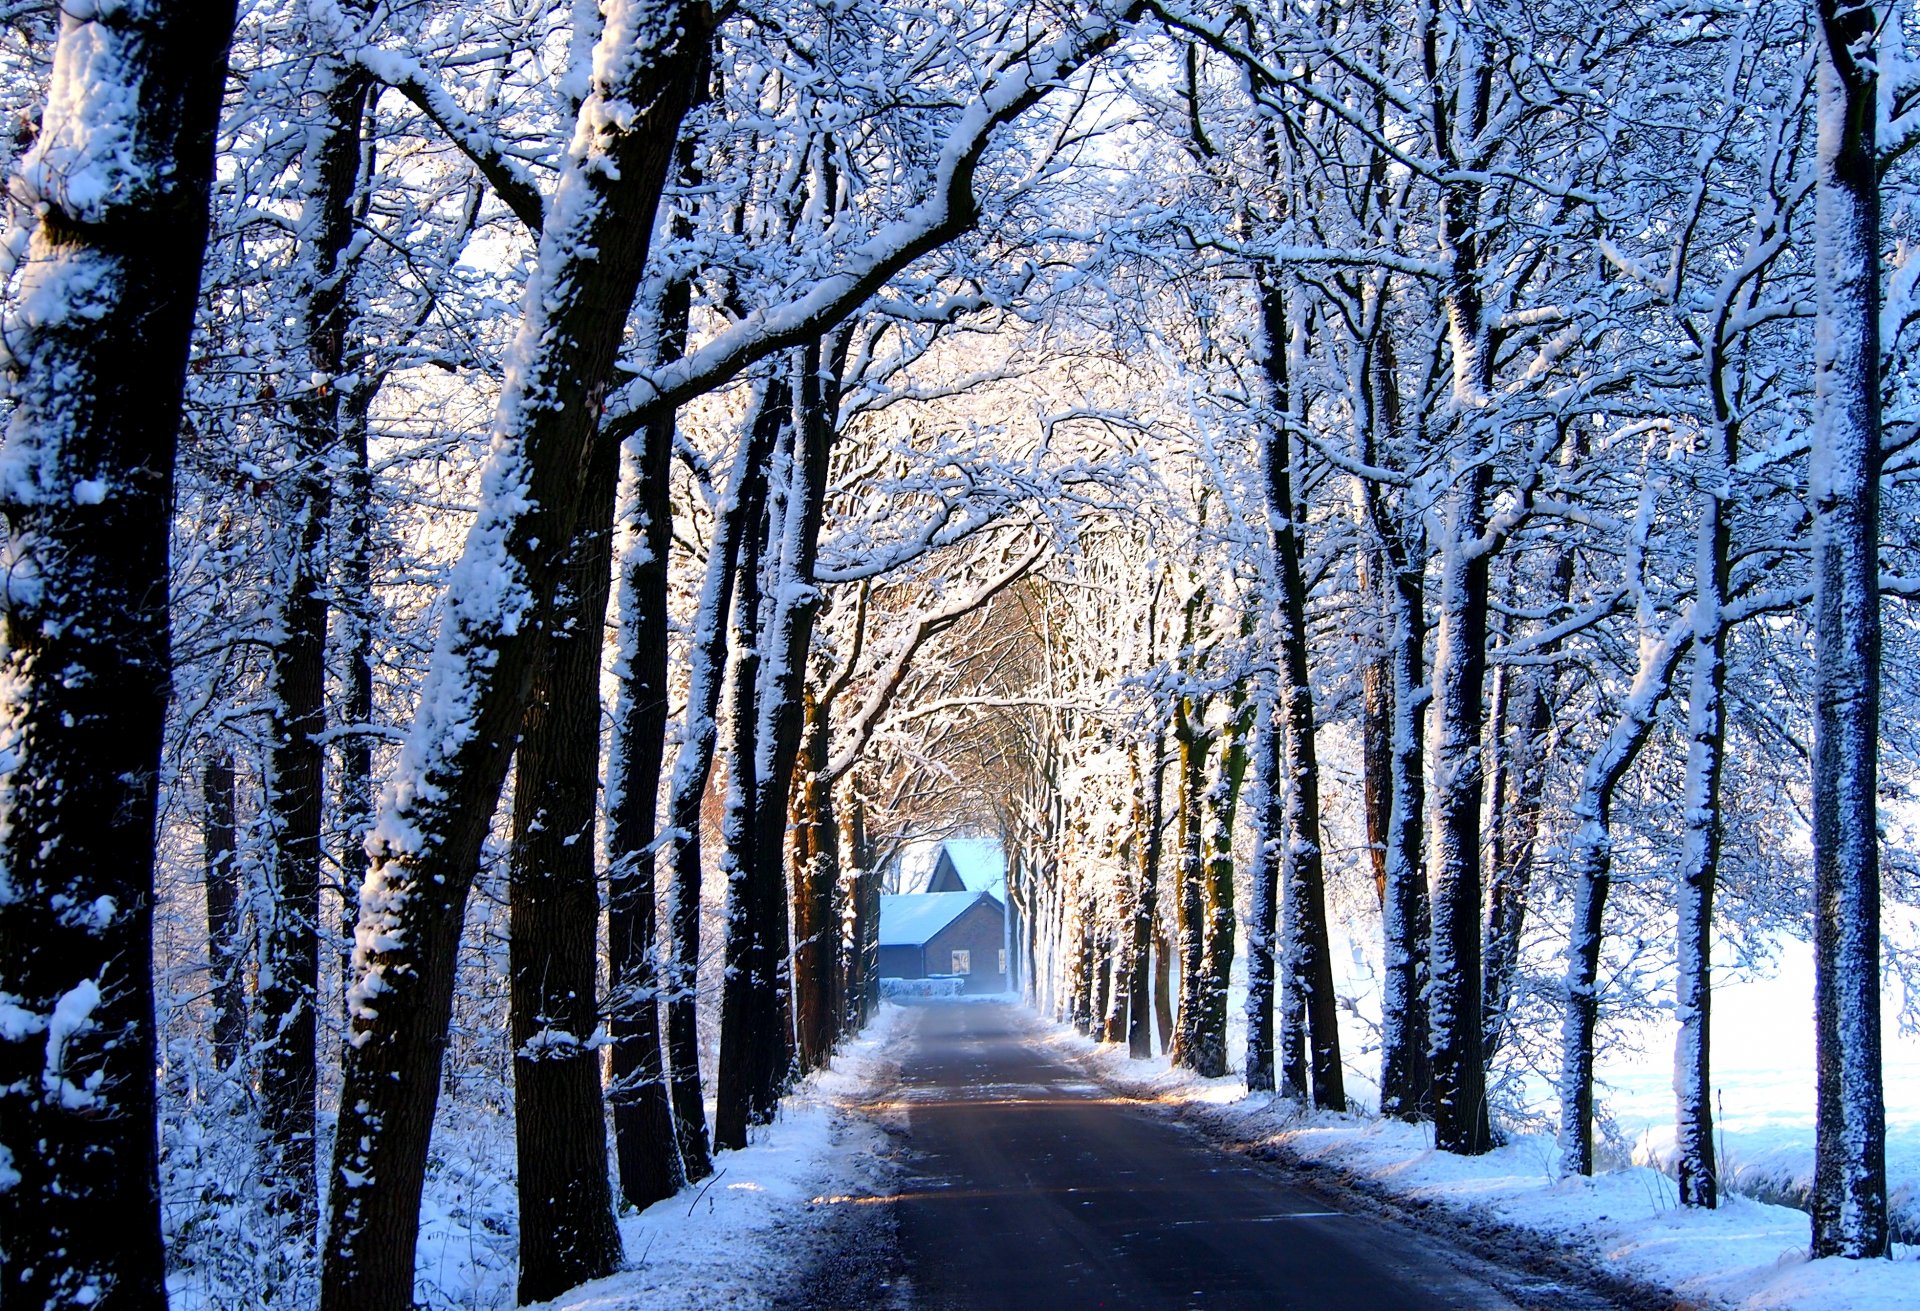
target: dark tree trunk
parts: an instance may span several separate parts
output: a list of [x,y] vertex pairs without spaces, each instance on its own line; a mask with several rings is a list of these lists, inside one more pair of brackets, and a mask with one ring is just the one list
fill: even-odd
[[264,909],[258,1006],[262,1033],[259,1076],[270,1203],[310,1243],[316,1221],[316,1107],[326,661],[328,611],[326,530],[332,513],[334,466],[341,452],[339,377],[346,371],[350,270],[342,265],[355,230],[355,203],[362,155],[361,130],[371,79],[344,61],[326,60],[319,67],[320,105],[306,164],[301,252],[304,366],[310,380],[291,399],[293,472],[287,505],[283,594],[270,676],[270,749],[265,792],[268,904]]
[[1275,1092],[1276,938],[1283,849],[1286,842],[1283,733],[1269,705],[1263,706],[1254,731],[1260,758],[1258,776],[1260,781],[1259,840],[1249,897],[1247,957],[1248,992],[1246,1002],[1247,1040],[1245,1078],[1249,1092]]
[[669,799],[671,863],[675,873],[670,906],[667,1029],[673,1109],[685,1173],[692,1182],[712,1173],[699,1064],[697,981],[700,941],[702,804],[718,743],[718,710],[725,680],[728,627],[744,542],[761,532],[770,457],[786,417],[784,385],[776,381],[766,388],[749,422],[727,497],[716,515],[690,656],[686,726],[673,770]]
[[623,1250],[612,1212],[598,1047],[592,1041],[599,1024],[597,939],[599,904],[593,842],[599,773],[600,713],[599,679],[612,559],[611,543],[619,451],[610,444],[597,452],[579,523],[558,582],[543,653],[537,662],[517,755],[510,855],[510,1004],[514,1062],[521,1303],[541,1301],[619,1268]]
[[[1306,509],[1297,496],[1292,447],[1284,427],[1274,426],[1264,434],[1263,464],[1281,648],[1277,718],[1285,749],[1277,783],[1283,797],[1285,842],[1281,870],[1283,968],[1289,973],[1289,992],[1305,1012],[1313,1099],[1317,1106],[1344,1111],[1346,1104],[1325,906],[1314,701],[1310,679],[1310,635],[1307,624],[1302,533]],[[1304,409],[1291,381],[1289,325],[1282,284],[1269,273],[1260,279],[1267,379],[1277,406],[1291,412]]]
[[1889,1251],[1880,1033],[1880,884],[1877,791],[1881,647],[1878,549],[1881,454],[1881,228],[1877,134],[1876,11],[1872,5],[1820,0],[1817,9],[1826,47],[1819,72],[1816,424],[1813,446],[1815,674],[1812,783],[1813,809],[1817,1120],[1812,1231],[1812,1256],[1881,1257]]
[[1131,1059],[1148,1059],[1152,1056],[1153,988],[1156,978],[1164,989],[1164,954],[1154,967],[1155,929],[1159,914],[1159,888],[1163,846],[1165,749],[1163,728],[1155,726],[1145,779],[1136,780],[1137,838],[1140,853],[1139,886],[1134,906],[1132,959],[1130,982],[1128,1040]]
[[642,106],[631,115],[601,115],[585,147],[569,157],[554,196],[502,400],[478,520],[450,585],[448,608],[422,697],[423,712],[398,768],[394,799],[369,840],[374,850],[358,928],[351,1042],[347,1045],[322,1281],[321,1311],[405,1311],[411,1304],[420,1200],[449,1019],[463,912],[521,722],[560,554],[555,545],[572,541],[605,393],[647,252],[681,117],[705,74],[709,10],[675,2],[639,40],[659,42],[613,68],[618,83],[596,82],[591,103]]
[[763,556],[775,518],[764,512],[757,522],[743,523],[735,586],[726,714],[728,727],[721,867],[726,883],[726,926],[713,1146],[719,1151],[745,1148],[748,1127],[773,1113],[772,1102],[754,1099],[755,1075],[763,1008],[757,993],[773,994],[776,986],[770,942],[772,911],[785,918],[784,904],[770,909],[758,904],[764,891],[756,884],[751,845],[758,832],[751,809],[758,795],[755,776],[758,712]]
[[246,1018],[243,979],[239,882],[234,863],[236,852],[236,783],[232,759],[223,752],[210,756],[203,770],[204,830],[204,874],[210,962],[211,1034],[216,1066],[222,1073],[231,1069],[241,1053],[245,1036]]
[[840,973],[840,924],[835,912],[840,877],[837,829],[827,768],[831,739],[831,703],[808,695],[805,700],[801,748],[795,769],[792,812],[794,873],[793,914],[793,972],[798,1053],[802,1072],[823,1067],[830,1058],[835,1037],[835,979]]
[[1392,709],[1390,661],[1383,657],[1368,660],[1362,670],[1362,744],[1363,800],[1370,864],[1378,903],[1384,907],[1387,891],[1387,846],[1391,829],[1392,779]]
[[865,805],[856,793],[846,810],[845,850],[851,863],[850,921],[847,936],[845,996],[847,1000],[847,1028],[854,1032],[868,1024],[878,1003],[877,948],[880,879],[866,826]]
[[373,717],[373,633],[375,604],[372,587],[372,481],[368,458],[368,420],[376,386],[364,382],[343,401],[340,447],[343,467],[336,502],[336,536],[331,555],[338,572],[335,583],[338,629],[335,640],[344,667],[340,733],[340,766],[336,782],[336,805],[340,824],[339,849],[341,924],[340,951],[343,978],[350,977],[353,931],[358,913],[358,886],[367,864],[366,839],[373,816],[373,739],[369,731]]
[[1711,958],[1714,900],[1722,848],[1721,788],[1725,750],[1726,645],[1729,635],[1724,613],[1730,580],[1732,477],[1738,446],[1738,421],[1726,400],[1726,360],[1717,334],[1706,353],[1706,372],[1715,397],[1717,422],[1703,454],[1710,462],[1696,491],[1695,604],[1691,658],[1682,864],[1676,890],[1676,1036],[1675,1051],[1676,1136],[1673,1167],[1682,1206],[1716,1209],[1719,1197],[1711,1091]]
[[[1495,808],[1498,842],[1490,843],[1492,875],[1489,889],[1482,1005],[1485,1059],[1490,1062],[1505,1038],[1517,988],[1521,951],[1543,811],[1553,713],[1551,671],[1542,665],[1512,671],[1503,679],[1506,755],[1499,772],[1505,801]],[[1556,543],[1548,570],[1553,603],[1564,608],[1572,599],[1576,564],[1572,549]],[[1564,458],[1570,466],[1585,455],[1585,441],[1576,430],[1568,433]],[[1542,661],[1558,653],[1562,644],[1556,639],[1540,643],[1536,652]]]
[[1383,906],[1383,959],[1382,1112],[1387,1115],[1411,1120],[1431,1113],[1425,996],[1427,945],[1430,927],[1422,854],[1424,790],[1423,723],[1430,694],[1425,668],[1424,552],[1407,547],[1390,518],[1378,488],[1368,488],[1368,514],[1392,566],[1389,595],[1394,623],[1387,652],[1391,684],[1390,777],[1392,788],[1386,843],[1387,881]]
[[1489,553],[1473,548],[1488,489],[1488,470],[1483,463],[1462,475],[1443,563],[1441,619],[1434,673],[1434,696],[1437,710],[1434,826],[1429,879],[1432,899],[1431,977],[1428,988],[1435,1144],[1443,1150],[1471,1155],[1491,1150],[1492,1140],[1485,1097],[1484,1028],[1481,1013],[1481,738],[1484,715]]
[[[216,121],[235,13],[231,0],[74,9],[63,16],[53,64],[60,72],[34,149],[17,167],[13,195],[38,220],[17,271],[19,293],[36,307],[8,330],[8,476],[0,493],[10,582],[0,600],[8,749],[0,766],[0,856],[8,892],[0,901],[0,987],[12,1014],[0,1037],[0,1127],[13,1177],[0,1194],[0,1239],[14,1256],[0,1270],[0,1303],[17,1308],[80,1307],[90,1298],[117,1311],[163,1311],[166,1304],[156,1171],[152,922],[156,795],[171,674],[168,598],[172,479],[185,371],[204,251]],[[121,85],[76,85],[73,79],[116,74]],[[89,180],[69,190],[68,163]]]
[[1517,677],[1505,681],[1510,746],[1500,766],[1496,787],[1503,795],[1494,822],[1501,831],[1489,892],[1482,994],[1483,1049],[1489,1061],[1504,1040],[1508,1013],[1515,996],[1545,775],[1544,738],[1549,726],[1548,703],[1532,677]]
[[1211,741],[1190,698],[1183,698],[1176,711],[1175,734],[1178,745],[1179,776],[1178,807],[1180,852],[1176,928],[1178,934],[1181,971],[1177,1028],[1172,1054],[1174,1064],[1195,1070],[1204,1045],[1199,1030],[1202,1018],[1201,996],[1205,974],[1205,888],[1206,860],[1203,815],[1206,767]]
[[1086,941],[1086,955],[1088,964],[1086,1033],[1098,1041],[1105,1041],[1106,1024],[1113,980],[1114,954],[1112,940],[1102,932],[1089,932]]
[[1172,948],[1166,934],[1164,925],[1156,920],[1154,938],[1153,1001],[1154,1021],[1161,1052],[1172,1054],[1176,1027],[1171,976]]
[[[620,561],[619,646],[615,668],[617,690],[608,771],[608,947],[610,967],[610,1090],[621,1193],[628,1203],[640,1209],[674,1193],[685,1181],[663,1061],[656,946],[658,857],[654,840],[668,717],[669,614],[668,595],[672,521],[670,471],[675,425],[671,414],[660,414],[645,425],[632,445],[628,543]],[[676,279],[663,297],[659,358],[678,358],[683,348],[691,300],[689,284]]]
[[[1207,841],[1205,884],[1206,933],[1197,1031],[1202,1045],[1195,1055],[1193,1068],[1206,1077],[1221,1077],[1227,1072],[1226,1036],[1230,971],[1235,949],[1236,913],[1234,887],[1233,830],[1247,763],[1246,740],[1250,713],[1236,704],[1233,717],[1220,737],[1220,760],[1217,778],[1205,801],[1210,832]],[[1234,702],[1245,700],[1236,691]]]

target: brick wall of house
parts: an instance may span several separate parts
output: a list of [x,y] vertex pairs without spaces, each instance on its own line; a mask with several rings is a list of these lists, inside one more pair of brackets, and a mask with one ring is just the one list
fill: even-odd
[[966,993],[996,993],[1007,991],[1007,976],[1002,955],[1005,948],[1005,911],[997,901],[987,898],[975,904],[927,942],[925,949],[925,969],[929,976],[961,973],[954,967],[953,952],[967,952]]

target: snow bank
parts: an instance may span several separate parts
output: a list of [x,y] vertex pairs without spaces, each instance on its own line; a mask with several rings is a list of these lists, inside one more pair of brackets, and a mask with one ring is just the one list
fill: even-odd
[[1673,1182],[1654,1168],[1638,1166],[1606,1172],[1592,1179],[1558,1179],[1559,1149],[1546,1137],[1522,1137],[1481,1158],[1463,1158],[1433,1150],[1429,1126],[1312,1112],[1264,1094],[1248,1096],[1238,1076],[1207,1080],[1170,1067],[1166,1058],[1130,1061],[1123,1046],[1096,1044],[1065,1027],[1036,1020],[1047,1042],[1078,1059],[1098,1079],[1130,1095],[1180,1106],[1244,1140],[1273,1145],[1313,1164],[1335,1168],[1368,1190],[1443,1213],[1470,1225],[1491,1219],[1579,1254],[1614,1275],[1667,1288],[1684,1300],[1752,1311],[1883,1311],[1920,1306],[1920,1252],[1903,1247],[1892,1261],[1808,1260],[1809,1217],[1797,1210],[1732,1196],[1714,1213],[1679,1208]]
[[845,1199],[882,1195],[884,1131],[849,1107],[891,1083],[894,1067],[885,1054],[906,1012],[884,1003],[872,1024],[835,1057],[833,1068],[814,1075],[782,1103],[778,1121],[757,1132],[747,1149],[717,1155],[715,1176],[620,1222],[630,1269],[574,1290],[543,1306],[549,1311],[711,1311],[770,1307],[841,1238],[841,1226],[820,1222],[820,1212]]

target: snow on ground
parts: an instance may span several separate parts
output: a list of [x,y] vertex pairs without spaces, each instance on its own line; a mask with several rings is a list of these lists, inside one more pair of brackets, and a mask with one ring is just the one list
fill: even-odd
[[1807,1260],[1808,1217],[1798,1210],[1733,1197],[1715,1213],[1690,1212],[1678,1207],[1672,1180],[1644,1164],[1611,1171],[1592,1179],[1558,1179],[1559,1150],[1548,1137],[1520,1137],[1483,1158],[1462,1158],[1433,1150],[1429,1127],[1330,1113],[1303,1113],[1295,1104],[1263,1095],[1248,1097],[1239,1074],[1208,1081],[1170,1067],[1165,1057],[1130,1061],[1123,1046],[1096,1044],[1066,1027],[1035,1020],[1046,1041],[1081,1060],[1098,1079],[1130,1095],[1181,1106],[1250,1140],[1271,1143],[1317,1164],[1337,1167],[1366,1186],[1399,1199],[1417,1200],[1469,1223],[1483,1215],[1566,1247],[1631,1280],[1665,1286],[1689,1301],[1751,1311],[1889,1311],[1920,1306],[1920,1252],[1902,1247],[1895,1261]]
[[620,1222],[630,1269],[571,1291],[545,1306],[550,1311],[708,1311],[769,1307],[832,1247],[842,1230],[819,1219],[834,1199],[883,1195],[884,1131],[851,1108],[891,1084],[895,1068],[887,1052],[906,1012],[884,1002],[872,1024],[836,1055],[832,1069],[816,1073],[783,1102],[777,1122],[757,1132],[747,1149],[718,1155],[715,1176]]

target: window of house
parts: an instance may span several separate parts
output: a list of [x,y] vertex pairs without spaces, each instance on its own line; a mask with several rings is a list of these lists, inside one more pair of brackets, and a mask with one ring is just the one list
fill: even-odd
[[970,951],[964,950],[956,950],[951,953],[952,966],[951,973],[958,975],[965,975],[970,973]]
[[1004,948],[997,951],[997,965],[996,972],[1003,974],[1006,972],[1006,953]]

